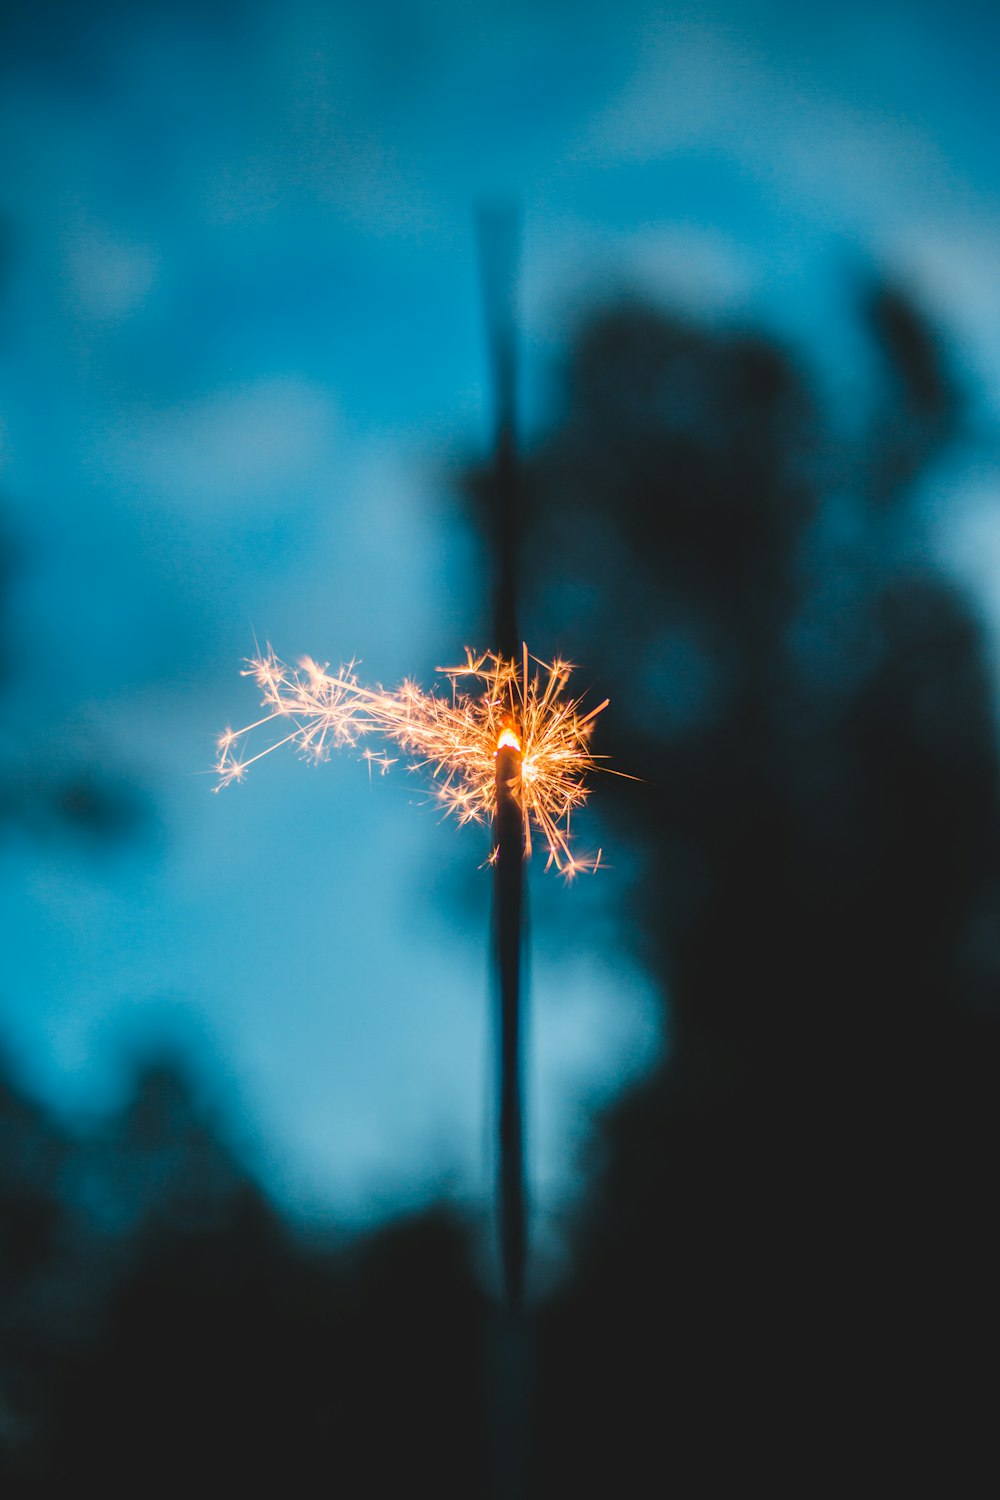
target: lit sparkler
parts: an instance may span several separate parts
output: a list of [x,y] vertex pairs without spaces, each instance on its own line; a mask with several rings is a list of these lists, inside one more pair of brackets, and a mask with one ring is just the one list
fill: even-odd
[[[294,745],[310,759],[325,760],[333,748],[355,746],[368,735],[399,747],[414,769],[429,772],[437,801],[459,822],[496,822],[498,803],[498,754],[509,746],[515,750],[505,782],[520,810],[525,856],[531,856],[534,839],[541,838],[547,852],[546,868],[553,866],[568,877],[598,867],[602,855],[578,857],[569,848],[571,815],[589,798],[588,775],[601,767],[589,744],[595,722],[609,699],[584,713],[581,699],[565,696],[573,665],[560,659],[546,664],[523,649],[520,661],[491,652],[477,654],[467,649],[463,665],[437,669],[450,684],[450,695],[427,692],[408,679],[395,692],[361,685],[352,662],[334,672],[307,657],[291,669],[269,650],[249,662],[243,673],[257,680],[266,714],[240,730],[227,729],[217,742],[218,788],[243,778],[252,764],[284,745]],[[384,773],[393,762],[386,750],[364,748],[363,758]],[[254,750],[253,737],[270,731],[271,741]]]

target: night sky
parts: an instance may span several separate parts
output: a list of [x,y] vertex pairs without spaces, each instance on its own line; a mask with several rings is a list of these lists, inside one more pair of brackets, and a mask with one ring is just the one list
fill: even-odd
[[[259,637],[286,658],[361,659],[363,676],[392,685],[489,643],[489,562],[461,491],[461,475],[489,451],[492,421],[474,228],[477,204],[515,200],[522,220],[520,420],[529,445],[550,421],[562,359],[586,310],[623,289],[712,327],[757,325],[801,350],[844,427],[856,421],[874,376],[850,309],[866,276],[884,274],[915,296],[945,338],[974,414],[965,445],[929,482],[912,544],[970,584],[987,627],[1000,628],[1000,548],[991,426],[1000,408],[1000,175],[996,78],[1000,19],[989,5],[844,1],[832,11],[786,4],[340,3],[41,4],[3,7],[0,35],[0,484],[12,564],[6,598],[3,766],[18,794],[0,857],[5,936],[0,1017],[8,1064],[29,1089],[74,1120],[116,1105],[135,1059],[168,1043],[193,1059],[255,1173],[295,1214],[365,1224],[436,1195],[476,1205],[489,1191],[488,835],[443,824],[401,767],[374,783],[347,752],[317,769],[280,754],[255,767],[246,784],[212,796],[215,735],[256,715],[255,689],[238,672]],[[600,787],[578,841],[605,847],[609,868],[568,888],[533,868],[528,1160],[538,1228],[579,1191],[578,1156],[593,1112],[670,1048],[670,1005],[631,940],[623,902],[641,873],[638,852],[602,825]],[[65,835],[35,805],[35,791],[83,767],[124,811],[114,836]],[[578,686],[616,704],[625,684],[579,657],[571,604],[531,649],[579,660]],[[649,722],[666,722],[662,680],[649,671]]]

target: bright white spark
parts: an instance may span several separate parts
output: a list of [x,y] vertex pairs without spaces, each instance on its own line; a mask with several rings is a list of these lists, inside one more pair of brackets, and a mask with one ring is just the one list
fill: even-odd
[[[589,798],[588,774],[601,767],[588,746],[595,722],[609,699],[583,714],[580,700],[563,696],[573,667],[561,659],[548,664],[529,656],[525,646],[521,661],[468,650],[463,665],[437,669],[452,687],[448,697],[425,691],[410,680],[392,692],[360,685],[353,661],[333,672],[304,656],[296,669],[284,665],[271,650],[248,662],[243,674],[257,680],[266,714],[240,730],[226,729],[217,742],[217,789],[244,778],[249,767],[284,744],[293,744],[310,759],[325,760],[333,748],[356,745],[362,736],[375,735],[396,745],[410,760],[411,768],[428,771],[438,801],[459,823],[492,821],[497,807],[496,758],[499,747],[510,746],[519,752],[519,772],[510,784],[522,813],[526,857],[532,853],[533,833],[541,836],[547,851],[546,869],[553,865],[567,876],[597,868],[602,856],[578,857],[569,848],[571,814]],[[366,747],[361,757],[384,774],[395,761],[383,750]],[[270,743],[249,754],[250,739],[270,727]]]

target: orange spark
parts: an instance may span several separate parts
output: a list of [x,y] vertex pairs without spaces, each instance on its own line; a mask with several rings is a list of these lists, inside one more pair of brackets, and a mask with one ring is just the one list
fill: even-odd
[[[333,747],[356,745],[360,737],[373,734],[396,745],[409,757],[412,769],[424,769],[431,776],[437,801],[460,823],[492,820],[496,812],[496,754],[507,745],[520,752],[520,769],[510,786],[522,813],[526,858],[532,853],[532,834],[540,835],[547,850],[546,869],[553,865],[566,876],[597,868],[602,856],[579,858],[569,848],[571,814],[588,799],[587,774],[601,767],[588,746],[595,722],[609,700],[581,714],[581,700],[563,696],[573,667],[561,659],[548,664],[523,652],[522,661],[467,650],[463,665],[436,669],[451,683],[448,698],[406,681],[395,692],[362,687],[352,662],[332,673],[307,657],[290,669],[269,650],[249,663],[243,673],[256,679],[267,714],[239,731],[227,729],[217,742],[218,788],[243,778],[249,766],[283,744],[294,744],[311,759],[326,759]],[[245,754],[249,735],[275,724],[279,736],[254,754]],[[385,773],[392,762],[385,751],[365,749],[362,757]],[[459,685],[470,681],[476,692]]]

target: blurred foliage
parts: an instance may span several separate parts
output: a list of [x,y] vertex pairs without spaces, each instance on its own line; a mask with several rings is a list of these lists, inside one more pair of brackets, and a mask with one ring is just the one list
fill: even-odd
[[531,527],[525,546],[528,638],[572,651],[613,698],[598,748],[645,781],[602,784],[609,843],[638,851],[641,873],[628,899],[635,943],[669,998],[673,1047],[666,1065],[605,1118],[577,1278],[543,1314],[537,1493],[644,1493],[652,1473],[683,1495],[740,1493],[751,1482],[788,1496],[862,1488],[894,1492],[922,1479],[943,1493],[967,1493],[968,1476],[994,1465],[979,1360],[995,1342],[997,1237],[989,1200],[1000,1124],[1000,901],[995,694],[975,613],[937,564],[923,530],[920,493],[962,429],[962,402],[936,334],[898,289],[876,288],[863,311],[881,375],[871,417],[855,438],[839,433],[794,357],[750,332],[707,332],[635,303],[603,310],[583,331],[568,365],[563,413],[527,464]]
[[[524,464],[523,617],[532,644],[572,654],[613,698],[596,747],[643,781],[605,780],[599,793],[610,844],[636,853],[626,915],[633,944],[669,1001],[673,1046],[663,1066],[606,1115],[588,1171],[595,1186],[577,1236],[576,1273],[536,1312],[532,1496],[768,1494],[984,1492],[997,1471],[987,1367],[997,1342],[995,1184],[998,1113],[1000,908],[995,698],[974,613],[926,545],[919,496],[962,431],[963,403],[934,330],[897,289],[876,287],[862,310],[880,377],[868,419],[844,436],[797,358],[753,330],[702,329],[632,301],[597,312],[574,341],[554,422]],[[0,1089],[0,1428],[5,1495],[53,1496],[92,1476],[113,1497],[167,1486],[226,1492],[257,1483],[295,1494],[325,1483],[352,1495],[400,1495],[419,1485],[467,1500],[490,1492],[486,1368],[498,1348],[459,1225],[435,1210],[350,1243],[303,1240],[278,1218],[178,1063],[162,1059],[139,1072],[131,1101],[99,1130],[75,1138],[7,1081]]]
[[441,1495],[475,1496],[483,1492],[482,1330],[486,1302],[471,1280],[460,1230],[439,1212],[381,1230],[361,1244],[312,1243],[291,1233],[226,1142],[223,1128],[178,1060],[157,1057],[138,1070],[132,1097],[99,1131],[71,1140],[42,1110],[6,1083],[0,1096],[0,1257],[0,1478],[5,1496],[62,1495],[89,1476],[110,1496],[187,1491],[222,1493],[268,1485],[277,1493],[303,1493],[328,1480],[356,1494],[398,1494],[416,1470],[438,1474]]

